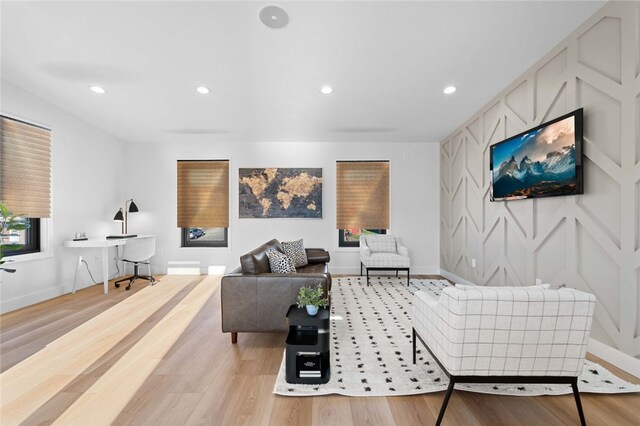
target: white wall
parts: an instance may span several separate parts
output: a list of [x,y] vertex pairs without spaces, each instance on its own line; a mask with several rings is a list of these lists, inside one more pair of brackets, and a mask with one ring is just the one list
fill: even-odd
[[[610,2],[457,130],[441,144],[441,164],[442,268],[458,276],[481,285],[533,285],[535,277],[557,285],[563,284],[596,294],[598,300],[592,332],[592,337],[640,360],[640,158],[640,119],[639,62],[640,2]],[[584,171],[585,195],[502,202],[489,202],[489,145],[580,107],[584,108]],[[477,268],[471,268],[471,259],[477,259]]]
[[[2,84],[0,110],[6,114],[49,127],[52,131],[52,217],[50,221],[49,256],[41,259],[15,263],[16,274],[3,273],[0,288],[0,309],[4,312],[54,297],[71,291],[78,251],[62,247],[63,241],[72,239],[75,232],[86,231],[89,237],[119,232],[119,226],[111,220],[124,199],[122,195],[124,182],[122,158],[125,147],[121,141],[47,102],[3,80]],[[84,250],[83,254],[87,256],[91,271],[96,280],[101,281],[102,271],[101,262],[95,262],[95,256],[101,256],[101,250]],[[89,285],[92,281],[84,268],[78,278],[78,288]],[[87,90],[87,96],[94,95]]]
[[[304,237],[305,247],[323,247],[331,253],[330,270],[335,273],[359,273],[359,258],[357,249],[338,248],[335,220],[335,161],[353,159],[390,159],[390,200],[391,204],[390,221],[391,232],[400,236],[411,253],[412,273],[439,273],[439,255],[438,144],[432,143],[251,143],[209,143],[204,136],[177,136],[174,144],[134,144],[127,147],[127,198],[134,197],[141,212],[129,216],[129,232],[155,234],[158,238],[157,255],[151,263],[155,273],[165,273],[168,260],[198,260],[203,268],[209,265],[224,265],[231,268],[238,266],[240,256],[272,238],[287,241]],[[180,248],[180,232],[176,225],[176,163],[177,159],[230,159],[230,248]],[[238,169],[245,167],[319,167],[323,169],[323,219],[238,219]]]
[[[337,248],[337,232],[335,228],[335,161],[353,159],[389,159],[391,166],[391,231],[400,236],[411,251],[413,273],[437,273],[439,269],[438,198],[438,144],[428,143],[276,143],[212,144],[204,140],[178,140],[173,144],[125,144],[121,141],[32,94],[3,80],[1,96],[1,112],[49,127],[52,131],[52,214],[48,256],[35,260],[15,263],[16,274],[3,274],[0,286],[0,309],[5,312],[70,292],[78,253],[84,254],[95,280],[101,280],[101,250],[63,248],[63,241],[72,239],[75,232],[86,231],[89,237],[120,232],[120,226],[111,220],[126,198],[134,198],[141,212],[130,216],[129,231],[158,235],[158,254],[153,261],[153,273],[165,273],[168,260],[199,260],[202,266],[223,265],[232,268],[239,265],[239,256],[271,238],[286,240],[304,238],[307,247],[323,247],[331,252],[330,270],[336,273],[355,273],[360,270],[357,249]],[[229,248],[180,248],[180,233],[176,225],[176,159],[231,159],[231,172]],[[239,167],[323,167],[323,219],[238,219],[238,178]],[[82,288],[93,283],[84,267],[79,274],[77,287]],[[114,275],[115,269],[110,258],[110,273]]]

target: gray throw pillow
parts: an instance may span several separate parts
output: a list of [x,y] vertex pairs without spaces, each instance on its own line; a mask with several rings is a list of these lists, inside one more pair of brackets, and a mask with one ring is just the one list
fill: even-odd
[[272,250],[267,251],[267,256],[269,260],[270,268],[272,273],[296,273],[296,270],[293,261],[285,254],[278,251]]
[[289,256],[293,261],[295,267],[297,268],[305,266],[308,264],[308,260],[302,239],[296,241],[284,242],[281,243],[285,254]]

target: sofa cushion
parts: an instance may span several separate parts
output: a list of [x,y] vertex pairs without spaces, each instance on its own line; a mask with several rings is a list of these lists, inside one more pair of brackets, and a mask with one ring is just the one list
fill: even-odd
[[267,255],[269,261],[271,272],[276,274],[297,273],[293,262],[291,258],[285,254],[275,250],[268,250]]
[[307,265],[308,263],[306,252],[304,246],[303,239],[299,239],[299,240],[287,242],[282,242],[282,246],[285,253],[293,262],[295,267],[298,268]]
[[303,267],[297,268],[296,269],[297,273],[300,274],[319,274],[328,273],[328,269],[327,264],[323,263],[311,264],[311,263]]
[[410,260],[408,257],[404,257],[394,253],[382,252],[373,253],[367,258],[361,260],[363,265],[368,268],[379,268],[383,267],[398,268],[410,268]]
[[396,240],[393,235],[378,235],[376,236],[366,236],[366,244],[370,249],[372,253],[397,253]]
[[270,273],[270,267],[269,260],[266,253],[271,249],[284,253],[284,251],[279,241],[274,238],[266,243],[248,253],[247,253],[240,258],[242,270],[243,273],[248,274]]

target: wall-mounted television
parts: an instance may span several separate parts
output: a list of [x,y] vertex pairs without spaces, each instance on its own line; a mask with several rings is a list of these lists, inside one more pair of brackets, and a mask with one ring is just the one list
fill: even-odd
[[583,194],[582,148],[583,142],[583,108],[572,112],[552,120],[493,145],[490,148],[491,201],[514,200],[520,199]]

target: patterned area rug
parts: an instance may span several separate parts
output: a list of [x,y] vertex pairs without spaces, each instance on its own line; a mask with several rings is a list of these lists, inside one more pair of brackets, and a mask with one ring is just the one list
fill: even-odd
[[[371,277],[371,286],[367,287],[364,277],[334,278],[332,290],[331,323],[331,380],[325,385],[309,385],[290,384],[285,381],[285,364],[284,357],[274,388],[276,394],[294,396],[308,396],[328,394],[339,394],[351,396],[383,396],[406,395],[444,391],[448,384],[448,379],[424,347],[419,344],[417,365],[412,364],[411,307],[413,293],[418,290],[428,291],[436,298],[440,296],[440,291],[447,285],[446,281],[411,279],[410,286],[406,287],[406,277]],[[598,364],[586,360],[584,372],[579,380],[580,392],[605,393],[640,392],[640,385],[631,384],[617,377]],[[456,389],[483,393],[509,395],[555,395],[572,393],[569,385],[457,384]]]

